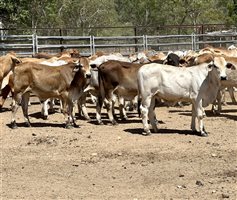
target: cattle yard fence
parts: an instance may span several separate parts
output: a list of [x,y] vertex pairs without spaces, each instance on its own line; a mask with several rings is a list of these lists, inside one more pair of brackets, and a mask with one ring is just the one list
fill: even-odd
[[99,37],[95,36],[40,36],[36,34],[28,35],[0,35],[0,54],[3,55],[10,51],[14,51],[20,55],[24,56],[42,52],[54,53],[68,49],[78,49],[81,54],[87,56],[92,55],[98,51],[109,52],[119,52],[124,55],[125,55],[146,50],[151,50],[167,52],[177,50],[191,50],[198,51],[208,45],[219,47],[226,47],[237,44],[237,32],[219,31],[220,32],[215,32],[204,34],[176,35],[160,35],[124,36]]

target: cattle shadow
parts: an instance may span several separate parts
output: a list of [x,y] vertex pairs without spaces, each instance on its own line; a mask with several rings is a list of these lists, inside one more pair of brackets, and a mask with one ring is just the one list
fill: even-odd
[[[213,117],[213,118],[217,117],[221,117],[236,121],[237,121],[237,116],[235,116],[227,113],[236,113],[237,111],[237,109],[228,109],[226,110],[222,110],[220,115],[215,114],[212,110],[205,110],[206,116],[209,117]],[[178,113],[179,115],[188,116],[192,116],[192,112],[189,110],[171,110],[168,112],[173,113]]]
[[2,107],[0,110],[0,113],[9,112],[11,111],[11,108]]
[[[158,133],[157,131],[156,133],[151,130],[152,135],[156,135],[171,134],[190,135],[196,136],[200,137],[202,135],[198,132],[196,132],[191,130],[187,130],[171,129],[158,129]],[[143,128],[136,128],[134,129],[125,129],[124,131],[131,134],[138,135],[143,135],[144,137],[144,132]]]
[[180,115],[191,116],[192,115],[192,111],[190,110],[169,110],[169,113],[178,113]]
[[42,119],[42,115],[41,112],[37,112],[29,114],[29,117],[32,117],[36,119]]
[[[51,123],[45,122],[34,122],[32,123],[31,121],[31,127],[27,127],[25,123],[23,122],[21,123],[17,123],[17,127],[20,128],[33,128],[46,127],[61,128],[65,128],[65,123],[63,122],[60,124]],[[5,124],[10,128],[11,128],[11,124]]]
[[219,117],[224,118],[232,120],[237,121],[237,116],[229,114],[227,113],[236,113],[237,111],[237,109],[228,109],[226,110],[222,110],[220,114],[219,115],[215,114],[214,114],[212,110],[206,110],[205,112],[208,118],[209,117],[214,117],[212,118]]
[[[138,115],[137,113],[127,113],[128,119],[121,119],[119,114],[115,114],[114,117],[114,118],[118,123],[119,124],[123,124],[136,123],[140,123],[141,121],[141,120]],[[106,113],[101,113],[101,118],[104,124],[107,125],[111,124],[110,120],[109,122],[108,114]],[[88,113],[88,114],[91,119],[92,120],[88,121],[89,123],[94,124],[98,124],[96,120],[96,115],[97,114],[89,112],[91,113]],[[79,120],[86,120],[84,116],[82,116],[77,113],[76,115],[76,119]]]

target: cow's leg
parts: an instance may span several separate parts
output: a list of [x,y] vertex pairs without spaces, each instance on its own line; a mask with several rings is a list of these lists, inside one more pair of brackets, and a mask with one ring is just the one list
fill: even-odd
[[195,104],[196,103],[192,102],[192,111],[191,126],[191,130],[194,132],[196,132],[196,109]]
[[199,129],[201,136],[205,137],[209,135],[208,134],[205,130],[204,127],[203,119],[205,116],[205,112],[202,106],[202,101],[199,101],[199,102],[197,106],[196,112],[198,121]]
[[113,110],[113,100],[112,99],[108,100],[105,99],[105,102],[108,115],[109,119],[112,124],[113,125],[117,125],[117,123],[115,119],[114,120],[113,112],[114,108]]
[[216,101],[217,99],[217,107],[216,114],[220,115],[222,108],[222,97],[224,93],[223,94],[224,90],[223,92],[219,90],[217,96]]
[[67,104],[68,106],[68,116],[69,120],[68,120],[70,125],[76,127],[77,127],[77,124],[76,124],[73,110],[76,104],[76,102],[73,102],[71,101],[69,99]]
[[98,124],[103,125],[103,123],[101,119],[101,112],[102,104],[101,107],[99,101],[97,101],[96,106],[96,119],[98,123]]
[[103,105],[104,99],[100,94],[98,94],[98,98],[96,104],[96,119],[99,125],[103,125],[103,123],[101,119],[101,110]]
[[78,104],[78,112],[79,116],[84,116],[86,120],[89,120],[90,122],[91,119],[88,114],[86,107],[86,99],[87,93],[84,93],[80,98],[78,101],[77,106]]
[[49,103],[49,113],[54,113],[54,111],[55,101],[54,103],[55,99],[54,98],[50,98]]
[[2,108],[4,103],[7,98],[7,97],[11,90],[11,87],[8,85],[6,85],[1,91],[1,95],[0,99],[1,97],[0,102],[0,111]]
[[221,91],[219,90],[217,94],[217,96],[215,100],[212,104],[212,112],[215,114],[219,115],[221,111],[221,97],[222,99],[221,95]]
[[123,120],[127,120],[128,119],[125,109],[124,104],[125,106],[125,101],[123,97],[119,96],[118,98],[119,106],[120,118]]
[[228,87],[228,91],[230,95],[232,102],[233,103],[235,103],[236,105],[237,102],[234,95],[234,88],[232,87]]
[[115,114],[115,108],[116,98],[117,100],[116,94],[115,96],[113,93],[112,98],[108,98],[111,99],[112,104],[111,108],[112,110],[112,114],[114,118]]
[[28,115],[28,104],[30,96],[30,94],[28,91],[26,94],[25,92],[22,96],[22,100],[21,104],[24,117],[25,123],[27,127],[31,127],[31,126]]
[[145,133],[144,135],[150,135],[151,133],[149,128],[148,119],[148,109],[150,108],[151,100],[151,96],[148,96],[144,101],[143,99],[140,107],[142,120]]
[[48,103],[50,100],[51,99],[46,99],[48,100],[43,101],[42,105],[41,114],[44,120],[48,119]]
[[154,131],[154,132],[158,132],[157,123],[158,122],[156,118],[155,111],[155,98],[152,98],[151,101],[148,114],[149,119],[151,124]]
[[16,119],[16,114],[18,109],[21,102],[21,98],[22,98],[20,93],[16,94],[14,94],[12,104],[12,112],[11,123],[11,127],[12,129],[16,129],[17,128]]
[[61,101],[60,101],[62,106],[61,111],[63,113],[65,122],[65,128],[69,128],[68,129],[72,128],[72,126],[70,122],[70,119],[68,113],[67,101],[65,99],[61,99]]

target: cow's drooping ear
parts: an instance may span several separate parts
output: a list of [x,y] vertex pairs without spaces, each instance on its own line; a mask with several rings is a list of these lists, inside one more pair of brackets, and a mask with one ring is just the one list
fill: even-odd
[[14,63],[17,64],[21,63],[22,61],[19,59],[15,57],[13,57],[11,58]]
[[227,68],[232,70],[236,70],[236,67],[231,63],[227,63],[226,66]]

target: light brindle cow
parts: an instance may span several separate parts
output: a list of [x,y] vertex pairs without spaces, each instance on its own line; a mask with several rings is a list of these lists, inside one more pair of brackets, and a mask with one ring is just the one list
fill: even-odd
[[80,58],[78,63],[70,63],[62,66],[54,67],[49,67],[45,65],[34,63],[23,63],[16,67],[14,71],[14,94],[13,98],[15,101],[12,108],[11,128],[17,128],[16,119],[16,113],[19,106],[21,104],[26,125],[27,126],[31,126],[28,115],[28,103],[31,93],[33,93],[43,100],[50,98],[58,98],[62,101],[63,109],[62,111],[64,115],[66,123],[66,128],[70,128],[75,124],[73,116],[73,102],[79,99],[82,94],[84,89],[87,85],[91,76],[89,62],[87,58]]

